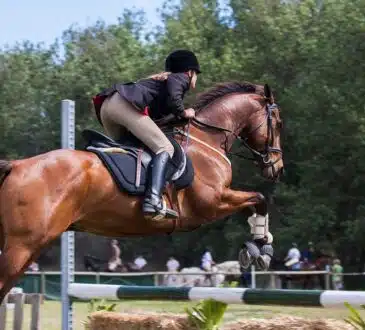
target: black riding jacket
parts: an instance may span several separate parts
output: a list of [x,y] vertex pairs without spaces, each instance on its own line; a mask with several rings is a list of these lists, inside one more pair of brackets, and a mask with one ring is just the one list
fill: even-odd
[[106,97],[107,97],[115,92],[117,92],[124,98],[142,112],[146,113],[148,110],[148,114],[154,121],[163,117],[169,114],[181,115],[185,108],[184,109],[183,99],[185,94],[188,90],[190,85],[190,79],[186,73],[171,73],[165,81],[160,81],[152,79],[145,79],[135,82],[121,84],[114,84],[111,88],[104,90],[93,98],[97,116],[100,122],[100,112],[101,106]]

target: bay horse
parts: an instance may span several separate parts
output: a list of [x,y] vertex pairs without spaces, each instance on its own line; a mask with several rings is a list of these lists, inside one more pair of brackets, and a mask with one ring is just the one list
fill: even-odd
[[[253,207],[253,211],[261,219],[267,219],[267,206],[264,196],[259,192],[237,191],[229,188],[232,180],[231,164],[227,156],[235,140],[239,139],[253,154],[262,171],[263,177],[276,181],[284,168],[280,143],[280,115],[269,86],[233,82],[218,85],[198,97],[196,105],[197,115],[193,121],[184,124],[184,133],[180,134],[180,143],[188,142],[185,135],[189,135],[188,146],[186,151],[192,161],[195,175],[191,185],[175,193],[180,216],[177,220],[167,218],[157,221],[148,221],[144,219],[141,209],[141,196],[132,196],[122,192],[118,189],[112,177],[99,158],[94,153],[82,150],[55,150],[22,160],[0,161],[0,248],[2,252],[0,256],[0,301],[23,273],[31,261],[37,258],[43,247],[69,229],[113,237],[132,236],[142,236],[192,230],[202,225],[221,219],[249,207]],[[264,236],[251,242],[259,247],[271,247],[270,235],[266,229]],[[246,251],[246,256],[251,257],[250,262],[259,258],[261,253],[254,257]],[[263,225],[257,224],[257,230]]]

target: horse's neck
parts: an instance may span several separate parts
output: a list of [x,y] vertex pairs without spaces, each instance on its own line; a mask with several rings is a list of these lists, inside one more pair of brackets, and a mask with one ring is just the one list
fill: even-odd
[[207,129],[196,127],[198,126],[191,126],[190,128],[190,132],[189,132],[193,137],[194,138],[204,143],[200,143],[201,145],[203,144],[207,144],[207,145],[225,155],[226,153],[225,149],[224,148],[224,143],[225,137],[223,133],[218,131],[214,131],[212,130],[208,131]]
[[[245,128],[252,113],[257,110],[252,101],[251,94],[231,94],[233,95],[228,95],[206,107],[197,114],[197,120],[206,124],[224,129],[227,131],[216,130],[197,125],[196,127],[201,133],[203,141],[214,147],[224,151],[231,149],[232,145],[240,131]],[[228,132],[234,132],[234,134]]]

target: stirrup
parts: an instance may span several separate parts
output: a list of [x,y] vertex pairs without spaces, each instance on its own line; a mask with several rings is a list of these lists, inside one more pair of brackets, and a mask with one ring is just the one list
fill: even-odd
[[[164,198],[162,198],[162,209],[160,210],[156,210],[151,204],[151,208],[155,209],[151,212],[144,213],[145,218],[149,220],[157,221],[161,220],[167,216],[169,218],[178,218],[179,216],[177,212],[171,209],[167,208],[167,206],[166,202]],[[156,214],[153,216],[154,212]]]

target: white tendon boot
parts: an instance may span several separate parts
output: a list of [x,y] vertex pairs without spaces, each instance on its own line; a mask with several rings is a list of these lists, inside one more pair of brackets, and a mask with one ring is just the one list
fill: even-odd
[[[269,230],[269,219],[268,214],[264,216],[255,213],[248,218],[248,222],[251,228],[251,233],[253,236],[253,241],[246,242],[243,247],[239,254],[239,263],[243,269],[248,269],[251,264],[254,263],[258,269],[266,270],[269,268],[272,256],[273,256],[273,249],[271,244],[273,241],[273,237]],[[262,240],[266,237],[266,241],[259,242],[258,240]]]
[[253,239],[256,240],[267,238],[267,240],[266,244],[272,244],[273,240],[273,236],[272,235],[269,231],[269,215],[264,216],[254,213],[253,215],[248,218],[248,222],[251,228],[251,234],[253,235]]

